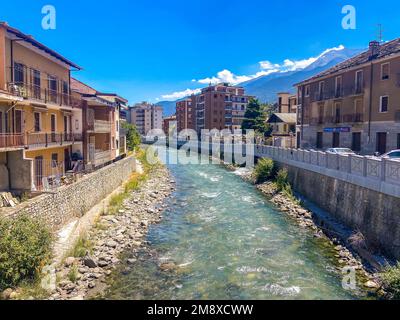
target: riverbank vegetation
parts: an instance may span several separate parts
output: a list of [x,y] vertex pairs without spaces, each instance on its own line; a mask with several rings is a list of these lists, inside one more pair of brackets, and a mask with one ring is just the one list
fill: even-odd
[[110,200],[108,210],[108,214],[112,215],[117,214],[123,205],[124,200],[128,198],[131,193],[132,192],[139,189],[141,184],[147,180],[151,171],[155,169],[160,163],[153,164],[149,163],[148,158],[147,160],[146,150],[137,148],[135,154],[138,161],[139,161],[143,171],[141,173],[135,172],[130,176],[129,180],[125,183],[123,192],[113,196]]
[[398,263],[394,266],[388,266],[380,275],[383,282],[383,284],[389,296],[389,298],[393,299],[400,300],[400,262],[396,262]]
[[25,216],[20,216],[13,219],[0,219],[0,290],[17,286],[24,282],[28,283],[33,282],[37,279],[43,268],[50,260],[51,256],[51,248],[53,238],[50,231],[41,221]]

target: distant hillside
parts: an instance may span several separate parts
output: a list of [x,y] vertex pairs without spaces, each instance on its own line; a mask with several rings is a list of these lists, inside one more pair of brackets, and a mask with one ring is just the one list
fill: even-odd
[[179,101],[179,100],[175,101],[164,101],[158,102],[155,104],[163,107],[163,117],[171,116],[175,114],[176,112],[176,102]]

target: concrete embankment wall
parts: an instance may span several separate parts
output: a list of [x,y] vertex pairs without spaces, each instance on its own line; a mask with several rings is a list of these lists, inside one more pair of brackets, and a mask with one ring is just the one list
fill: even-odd
[[0,209],[0,215],[12,217],[23,214],[33,217],[42,219],[53,231],[57,231],[64,225],[74,219],[81,217],[99,202],[110,194],[122,184],[129,179],[132,173],[136,171],[136,159],[133,157],[129,157],[101,169],[84,177],[80,180],[70,185],[59,188],[54,193],[48,194],[44,194],[22,204],[15,208],[6,208]]
[[373,249],[378,250],[389,257],[400,260],[400,198],[381,193],[349,182],[294,166],[277,162],[279,166],[287,168],[289,173],[289,178],[296,192],[301,194],[331,214],[340,221],[356,231],[360,231],[364,236],[369,244]]

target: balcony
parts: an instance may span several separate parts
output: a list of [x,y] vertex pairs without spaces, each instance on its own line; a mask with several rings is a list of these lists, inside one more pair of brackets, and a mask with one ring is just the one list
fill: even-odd
[[[96,133],[110,133],[112,128],[112,125],[110,121],[106,120],[99,120],[95,119],[97,120],[89,120],[88,123],[88,130],[93,131]],[[138,122],[135,124],[140,125],[140,124],[144,125],[144,122]]]
[[11,149],[16,148],[23,148],[24,146],[24,135],[22,134],[6,134],[0,133],[0,149],[9,148]]
[[75,108],[81,108],[81,100],[75,98],[68,94],[61,93],[57,91],[44,88],[34,85],[30,85],[25,83],[19,82],[9,82],[8,85],[8,92],[13,95],[29,100],[31,100],[62,106],[67,106]]
[[25,137],[25,148],[29,149],[30,148],[39,148],[55,146],[59,146],[68,145],[72,144],[76,142],[82,142],[82,134],[66,133],[27,133]]
[[69,145],[73,144],[77,142],[83,142],[82,134],[68,133],[43,133],[38,133],[12,134],[0,134],[0,149],[9,148],[23,148],[27,149],[36,148],[44,148],[54,146],[58,146]]
[[313,102],[321,102],[327,100],[335,99],[339,99],[350,96],[354,96],[363,95],[365,91],[364,86],[364,84],[360,84],[360,85],[341,88],[334,90],[330,91],[328,90],[321,92],[316,92],[312,95],[310,95],[310,101]]

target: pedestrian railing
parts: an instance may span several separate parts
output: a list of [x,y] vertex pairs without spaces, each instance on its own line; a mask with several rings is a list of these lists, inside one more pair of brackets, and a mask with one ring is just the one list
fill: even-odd
[[341,155],[312,150],[292,149],[288,149],[277,147],[260,145],[256,145],[255,150],[256,157],[267,157],[279,162],[303,168],[312,171],[331,176],[370,188],[376,190],[396,196],[400,196],[400,161],[383,158],[355,155]]

